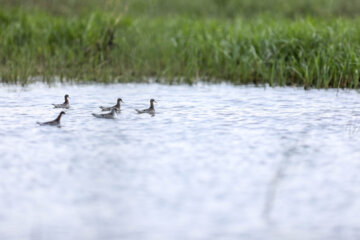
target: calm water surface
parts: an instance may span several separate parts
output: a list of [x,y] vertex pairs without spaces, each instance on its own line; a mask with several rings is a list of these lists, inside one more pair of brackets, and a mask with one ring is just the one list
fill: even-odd
[[[357,91],[315,90],[307,91],[291,88],[271,88],[237,87],[226,85],[169,86],[153,84],[61,85],[49,87],[38,83],[24,88],[17,86],[0,86],[0,240],[7,240],[73,240],[188,240],[232,239],[259,240],[360,239],[360,95]],[[61,103],[66,93],[70,95],[71,107],[63,118],[62,128],[37,126],[36,121],[52,120],[61,111],[52,108],[51,103]],[[115,120],[96,119],[90,113],[99,112],[98,105],[114,105],[117,97],[123,97],[122,111]],[[157,100],[155,117],[135,114],[134,108],[147,108],[150,97]]]

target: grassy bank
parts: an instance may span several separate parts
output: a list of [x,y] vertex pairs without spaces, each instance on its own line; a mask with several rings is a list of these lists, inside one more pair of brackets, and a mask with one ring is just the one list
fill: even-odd
[[268,14],[274,17],[284,17],[291,18],[312,16],[313,17],[355,17],[359,15],[360,9],[360,1],[356,0],[60,0],[0,0],[0,6],[7,7],[21,7],[27,10],[33,11],[35,9],[42,10],[54,15],[72,16],[76,15],[78,16],[85,15],[94,11],[104,11],[114,13],[120,13],[135,17],[144,16],[148,17],[171,16],[183,16],[199,18],[235,18],[239,16],[246,17],[255,17],[259,15]]
[[15,83],[26,83],[31,77],[40,76],[47,81],[52,81],[55,76],[68,80],[105,82],[140,80],[147,77],[152,77],[170,82],[184,81],[190,83],[200,78],[206,81],[228,81],[238,85],[248,83],[278,85],[296,85],[321,88],[336,87],[358,88],[360,60],[360,19],[331,19],[307,18],[295,20],[284,18],[273,20],[265,15],[250,19],[242,17],[230,18],[192,18],[180,16],[138,17],[127,14],[112,14],[102,11],[90,13],[80,17],[74,16],[50,14],[41,10],[33,11],[16,8],[10,8],[6,10],[0,10],[0,74],[2,82]]

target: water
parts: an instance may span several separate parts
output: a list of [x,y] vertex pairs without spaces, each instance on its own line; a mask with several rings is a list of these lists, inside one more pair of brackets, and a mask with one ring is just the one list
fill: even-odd
[[[22,239],[39,240],[88,240],[129,239],[133,240],[240,239],[252,240],[335,239],[360,239],[360,95],[356,91],[316,90],[307,91],[291,88],[261,88],[224,85],[170,86],[153,84],[83,85],[59,85],[49,88],[39,83],[23,88],[16,86],[1,86],[0,94],[0,240]],[[61,128],[36,126],[36,121],[52,120],[60,111],[51,107],[50,103],[61,103],[66,92],[70,95],[71,107],[63,117]],[[98,105],[114,105],[117,97],[123,97],[122,113],[114,120],[94,118],[90,113],[99,111]],[[150,97],[157,100],[155,116],[135,114],[134,108],[148,108]]]

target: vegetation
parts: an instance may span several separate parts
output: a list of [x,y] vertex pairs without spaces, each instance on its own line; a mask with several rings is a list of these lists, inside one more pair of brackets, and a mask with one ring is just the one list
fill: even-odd
[[0,6],[11,7],[21,7],[27,10],[33,11],[35,9],[42,10],[54,15],[64,15],[68,16],[81,15],[85,15],[95,11],[102,11],[114,13],[120,13],[132,16],[145,16],[149,17],[168,16],[189,16],[197,18],[201,17],[206,18],[235,18],[239,16],[248,17],[254,17],[265,14],[269,14],[273,17],[276,16],[293,18],[305,16],[322,17],[335,17],[339,16],[352,17],[358,16],[360,9],[360,1],[356,0],[60,0],[0,0]]
[[[200,79],[206,81],[227,81],[237,84],[248,84],[291,85],[322,88],[334,87],[359,88],[360,44],[360,19],[356,18],[356,11],[360,11],[360,5],[355,1],[334,0],[330,1],[272,0],[267,1],[255,0],[236,1],[232,0],[187,0],[177,1],[155,0],[112,1],[88,0],[63,0],[61,5],[54,0],[49,1],[29,0],[27,4],[15,1],[0,0],[0,4],[4,6],[0,11],[0,77],[2,82],[25,84],[36,76],[46,81],[52,81],[57,78],[68,81],[91,81],[102,82],[125,81],[145,81],[149,78],[170,83],[184,82],[191,83]],[[281,12],[275,19],[271,16],[276,12]],[[349,2],[354,4],[347,8]]]

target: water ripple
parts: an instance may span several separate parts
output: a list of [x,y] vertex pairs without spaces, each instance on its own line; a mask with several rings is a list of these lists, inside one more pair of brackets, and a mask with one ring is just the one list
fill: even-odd
[[[222,239],[360,239],[360,227],[358,219],[360,212],[359,172],[360,168],[360,95],[354,91],[318,90],[305,91],[294,88],[272,88],[238,87],[223,85],[168,86],[155,84],[61,85],[50,88],[39,83],[23,88],[16,86],[1,86],[0,91],[0,226],[0,239]],[[60,103],[65,93],[71,96],[71,107],[63,118],[62,127],[38,127],[36,121],[52,120],[60,111],[52,108],[51,103]],[[98,105],[113,105],[117,97],[123,97],[122,111],[115,120],[97,119],[90,114],[99,111]],[[150,97],[157,100],[155,117],[135,114],[134,108],[147,108]]]

